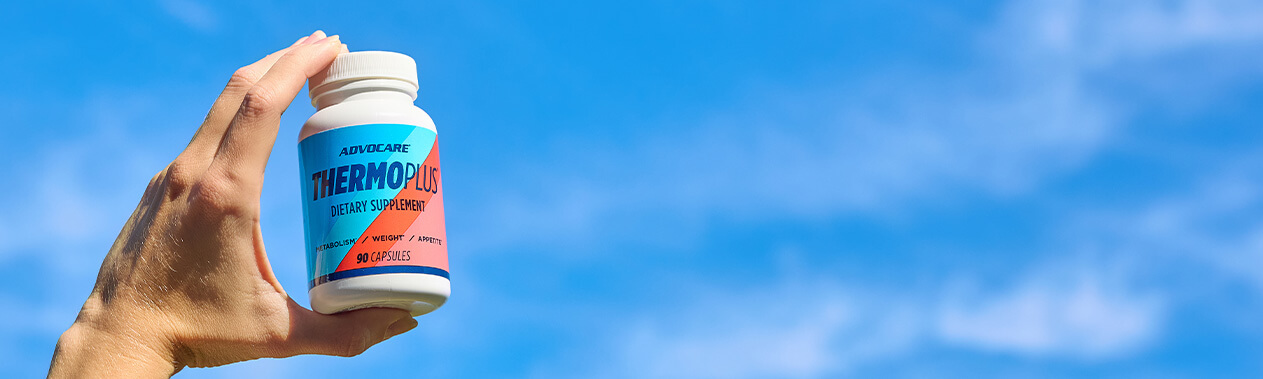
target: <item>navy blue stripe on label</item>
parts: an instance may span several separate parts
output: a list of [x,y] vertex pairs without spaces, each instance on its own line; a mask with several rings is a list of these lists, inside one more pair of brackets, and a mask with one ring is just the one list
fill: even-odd
[[313,280],[309,284],[309,288],[313,288],[318,285],[337,280],[354,277],[379,274],[400,273],[428,274],[450,279],[448,271],[433,267],[421,266],[395,265],[393,266],[387,266],[369,267],[340,271],[321,276]]

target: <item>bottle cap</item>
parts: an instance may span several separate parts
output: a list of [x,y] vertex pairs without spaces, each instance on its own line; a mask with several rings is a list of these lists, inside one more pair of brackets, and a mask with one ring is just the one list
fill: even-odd
[[415,88],[419,88],[416,65],[415,61],[410,57],[400,53],[384,51],[359,51],[339,54],[327,68],[309,79],[309,95],[314,97],[321,86],[350,80],[373,79],[393,79],[407,82]]

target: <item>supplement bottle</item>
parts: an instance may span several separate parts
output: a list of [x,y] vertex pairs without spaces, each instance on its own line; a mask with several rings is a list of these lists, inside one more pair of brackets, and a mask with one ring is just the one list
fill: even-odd
[[313,310],[327,314],[368,307],[390,307],[409,310],[414,317],[430,312],[444,304],[450,291],[437,131],[428,113],[413,105],[418,88],[415,60],[403,54],[380,51],[341,53],[325,71],[309,79],[309,94],[317,111],[302,127],[299,138],[299,162],[305,225],[309,290]]

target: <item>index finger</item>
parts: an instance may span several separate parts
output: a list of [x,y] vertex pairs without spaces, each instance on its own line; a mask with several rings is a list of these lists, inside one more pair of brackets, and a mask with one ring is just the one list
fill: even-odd
[[208,167],[232,119],[238,110],[244,96],[249,89],[271,68],[274,63],[287,53],[307,40],[314,38],[324,38],[323,31],[316,31],[312,35],[301,38],[290,46],[272,53],[249,65],[242,67],[232,74],[228,83],[213,104],[202,125],[195,133],[189,144],[181,155],[186,156],[186,160],[196,164],[198,175]]
[[272,67],[246,94],[222,141],[219,149],[211,165],[209,173],[218,173],[239,182],[238,186],[256,196],[262,185],[263,172],[275,140],[281,115],[301,90],[307,78],[314,75],[329,65],[342,48],[339,37],[335,35],[309,45],[298,46],[280,58]]

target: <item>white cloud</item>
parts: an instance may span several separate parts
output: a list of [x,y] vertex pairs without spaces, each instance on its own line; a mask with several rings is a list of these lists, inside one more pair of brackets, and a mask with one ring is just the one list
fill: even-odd
[[[874,367],[898,366],[931,348],[1041,360],[1054,359],[1093,364],[1140,355],[1161,344],[1177,308],[1196,302],[1203,305],[1219,301],[1247,321],[1259,310],[1236,305],[1236,298],[1208,299],[1205,290],[1185,292],[1190,280],[1222,290],[1214,281],[1237,280],[1263,287],[1263,223],[1257,215],[1263,207],[1263,186],[1257,177],[1259,160],[1241,159],[1231,170],[1206,174],[1188,190],[1174,189],[1171,197],[1113,209],[1074,211],[1068,221],[1047,232],[1060,242],[1046,248],[1057,252],[1050,257],[1045,250],[1018,252],[1014,254],[1044,257],[1011,276],[987,281],[958,271],[936,285],[891,289],[823,281],[783,280],[762,288],[734,288],[705,292],[683,290],[675,295],[689,301],[686,306],[646,311],[629,319],[630,330],[612,338],[620,362],[602,362],[609,376],[754,378],[765,377],[831,377]],[[779,273],[782,278],[818,278],[822,272]],[[1163,277],[1173,265],[1186,277]],[[1257,328],[1251,320],[1243,328]]]
[[[485,231],[501,233],[499,242],[571,240],[631,212],[690,214],[710,212],[739,217],[796,217],[879,210],[962,190],[1018,196],[1047,178],[1077,167],[1123,131],[1128,115],[1110,95],[1097,93],[1085,74],[1151,60],[1189,49],[1231,49],[1259,41],[1263,4],[1241,1],[1186,1],[1161,3],[1020,1],[1011,5],[998,23],[982,32],[987,64],[964,73],[904,72],[882,74],[868,84],[825,85],[820,88],[759,88],[767,93],[683,123],[681,129],[630,150],[611,148],[604,153],[644,164],[612,176],[597,172],[561,172],[548,184],[565,183],[542,203],[517,201],[488,205]],[[931,340],[961,349],[1027,356],[1108,359],[1138,352],[1160,337],[1168,298],[1134,289],[1111,273],[1088,269],[1053,274],[1034,268],[1010,287],[977,292],[877,293],[831,282],[782,284],[775,288],[720,291],[680,310],[635,315],[630,332],[619,334],[615,369],[627,377],[820,377],[915,353]],[[1121,241],[1102,245],[1112,251],[1182,251],[1221,269],[1263,282],[1263,225],[1249,216],[1259,208],[1251,170],[1240,181],[1208,183],[1201,193],[1105,218],[1107,224],[1087,222],[1088,234]],[[34,203],[57,204],[34,220],[4,220],[5,234],[53,238],[52,229],[67,228],[72,246],[112,239],[118,225],[101,215],[134,205],[140,192],[128,190],[107,196],[58,190],[75,178],[48,177]],[[117,139],[100,144],[102,133],[69,144],[68,161],[53,161],[60,171],[85,174],[98,168],[89,156],[129,157],[159,164],[125,165],[124,175],[146,178],[164,160],[141,155]],[[164,8],[197,30],[216,26],[214,13],[195,3],[167,1]],[[689,238],[676,219],[645,226],[663,228],[668,240]],[[1213,222],[1227,218],[1247,219],[1243,230],[1221,231]],[[540,199],[529,192],[509,200]],[[18,214],[37,215],[20,207]]]
[[[811,87],[758,86],[746,100],[689,117],[666,120],[669,132],[644,137],[639,147],[589,146],[561,159],[615,163],[595,168],[558,172],[534,189],[529,182],[479,213],[497,215],[483,219],[501,233],[482,240],[484,249],[530,242],[558,245],[557,240],[581,244],[609,240],[623,234],[670,234],[684,240],[710,215],[751,219],[819,217],[856,212],[880,216],[963,194],[980,193],[992,196],[1024,196],[1052,177],[1076,170],[1128,130],[1127,125],[1146,97],[1161,96],[1163,104],[1200,101],[1240,85],[1244,77],[1263,81],[1263,69],[1240,63],[1241,54],[1257,54],[1250,43],[1263,40],[1263,27],[1258,26],[1263,2],[1191,0],[1161,3],[1029,1],[1009,2],[995,23],[980,28],[973,47],[977,63],[967,69],[943,72],[928,68],[874,73],[862,81],[830,81]],[[1187,76],[1187,67],[1166,68],[1171,55],[1189,51],[1208,52],[1197,62],[1214,66],[1215,78]],[[1122,77],[1140,75],[1130,93],[1145,92],[1141,97],[1103,89],[1099,77]],[[634,214],[670,214],[668,219],[644,223]],[[1164,92],[1147,90],[1175,80]],[[1204,92],[1189,97],[1190,85]],[[574,235],[599,235],[582,242]],[[628,219],[643,230],[629,231]]]
[[1257,21],[1263,17],[1263,4],[1247,0],[1108,1],[1085,1],[1033,0],[1016,2],[1007,9],[997,31],[1002,33],[997,41],[995,48],[1013,50],[1010,38],[1024,40],[1030,44],[1015,50],[1034,55],[1058,55],[1069,59],[1054,62],[1058,64],[1075,64],[1087,69],[1096,69],[1106,66],[1131,63],[1192,49],[1222,48],[1248,51],[1253,43],[1263,41],[1263,25]]
[[12,259],[17,252],[34,248],[46,249],[50,241],[56,241],[55,247],[76,258],[50,261],[55,268],[67,268],[76,273],[93,272],[127,217],[135,207],[150,177],[163,167],[172,156],[162,156],[161,150],[146,146],[135,134],[124,131],[155,121],[152,115],[160,112],[153,97],[122,94],[103,94],[75,106],[81,119],[72,120],[81,125],[74,135],[64,135],[51,144],[22,153],[28,160],[39,164],[18,166],[14,169],[24,177],[36,178],[30,192],[22,194],[24,201],[14,204],[4,221],[8,234],[24,236],[0,247],[0,260]]
[[[836,311],[823,310],[815,314],[808,314],[799,319],[790,321],[791,325],[728,325],[721,327],[727,331],[713,330],[698,333],[699,327],[686,327],[683,336],[676,333],[666,334],[652,327],[641,327],[637,334],[631,334],[627,362],[637,362],[629,365],[629,377],[731,378],[744,377],[801,377],[819,375],[837,364],[829,350],[832,336],[840,333],[846,320]],[[745,320],[751,324],[771,322],[765,319]]]
[[1201,278],[1206,282],[1224,280],[1245,282],[1263,294],[1263,220],[1258,216],[1263,210],[1263,184],[1258,177],[1260,162],[1256,156],[1235,158],[1236,166],[1209,172],[1190,182],[1187,188],[1178,188],[1170,195],[1133,208],[1081,211],[1066,234],[1076,236],[1087,244],[1147,260],[1153,265],[1164,263],[1177,266],[1182,270],[1196,270],[1224,274]]
[[12,265],[19,264],[25,269],[15,279],[35,284],[20,287],[20,291],[0,292],[0,297],[16,311],[0,313],[7,326],[0,329],[0,351],[11,352],[23,362],[49,362],[56,339],[72,322],[93,285],[99,265],[126,218],[135,207],[148,180],[163,164],[162,149],[147,146],[136,136],[124,131],[152,123],[166,127],[171,123],[154,121],[153,113],[162,114],[154,97],[109,93],[64,106],[72,110],[65,126],[54,121],[26,126],[44,129],[54,140],[8,145],[9,152],[24,162],[11,168],[13,177],[32,178],[27,187],[7,188],[19,192],[0,192],[16,199],[0,217],[0,223],[6,242],[0,246],[0,264]]
[[[675,294],[685,305],[643,312],[617,324],[624,331],[612,334],[609,350],[578,353],[580,363],[567,362],[560,371],[584,377],[683,378],[801,378],[832,377],[902,364],[918,354],[939,354],[945,349],[957,352],[999,354],[1023,358],[1056,358],[1088,363],[1138,354],[1160,340],[1167,312],[1166,299],[1162,294],[1136,290],[1126,272],[1106,272],[1081,266],[1070,268],[1057,264],[1031,267],[1009,279],[1012,285],[970,290],[950,283],[966,282],[959,278],[950,280],[949,285],[911,288],[874,288],[823,280],[787,279],[758,288],[709,289],[704,291],[684,289]],[[567,376],[543,369],[538,377]],[[813,277],[820,273],[795,273],[787,278]],[[593,372],[575,371],[575,365],[593,366]],[[593,360],[590,355],[615,358]]]
[[599,377],[669,378],[806,378],[841,372],[906,350],[922,330],[919,318],[907,304],[898,304],[851,291],[835,283],[781,284],[765,290],[738,290],[687,297],[694,301],[683,308],[634,323],[626,334],[619,334],[615,353],[620,360],[600,369],[618,373],[600,372]]
[[214,10],[206,5],[194,0],[160,0],[159,4],[163,10],[170,16],[192,29],[202,32],[214,31],[219,25],[219,18]]
[[1033,356],[1066,356],[1091,360],[1111,358],[1132,353],[1147,346],[1162,330],[1164,307],[1158,295],[1130,293],[1123,285],[1105,285],[1110,276],[1083,271],[1069,277],[1055,278],[1029,278],[1027,283],[989,295],[950,295],[939,312],[936,326],[939,338],[952,345],[983,350]]

